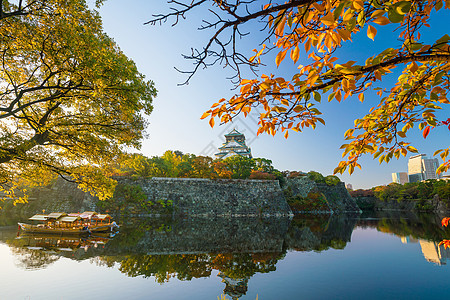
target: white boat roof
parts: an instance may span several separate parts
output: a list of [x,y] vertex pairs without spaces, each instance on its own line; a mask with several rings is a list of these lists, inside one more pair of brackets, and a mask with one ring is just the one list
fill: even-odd
[[59,217],[58,221],[63,222],[67,222],[72,223],[76,221],[77,220],[81,219],[81,217],[77,216],[64,216],[60,218]]
[[48,217],[48,215],[41,214],[37,214],[29,218],[29,220],[36,221],[46,221]]
[[94,217],[97,219],[99,219],[103,220],[109,218],[110,218],[112,217],[108,214],[98,214]]
[[52,212],[54,213],[50,213],[47,218],[52,218],[57,219],[63,216],[66,216],[67,214],[63,212]]

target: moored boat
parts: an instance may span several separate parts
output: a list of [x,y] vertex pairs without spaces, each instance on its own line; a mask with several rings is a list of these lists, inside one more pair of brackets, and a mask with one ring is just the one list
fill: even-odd
[[51,226],[44,224],[40,224],[36,225],[23,223],[18,223],[20,229],[26,233],[39,234],[46,234],[69,235],[89,235],[90,232],[87,226],[74,226],[70,227],[66,226],[62,227],[56,226]]
[[69,235],[88,235],[92,233],[105,233],[117,231],[119,227],[112,219],[110,215],[87,211],[82,213],[72,213],[68,214],[61,212],[56,212],[48,214],[37,214],[29,218],[30,221],[35,222],[41,222],[38,224],[34,224],[18,223],[19,229],[27,233]]

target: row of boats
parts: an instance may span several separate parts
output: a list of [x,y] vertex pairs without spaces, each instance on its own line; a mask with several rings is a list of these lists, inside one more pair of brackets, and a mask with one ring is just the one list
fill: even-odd
[[87,235],[97,233],[113,232],[118,230],[119,226],[113,221],[111,216],[107,214],[101,214],[91,211],[87,211],[82,213],[73,213],[55,212],[48,214],[37,214],[29,218],[32,224],[18,223],[19,229],[26,233],[47,234],[72,235]]

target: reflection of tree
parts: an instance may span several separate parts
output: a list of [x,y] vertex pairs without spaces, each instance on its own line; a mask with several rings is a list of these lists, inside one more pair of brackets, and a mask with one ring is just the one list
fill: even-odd
[[391,233],[402,237],[409,236],[413,238],[439,242],[440,240],[450,238],[450,229],[443,228],[441,225],[439,216],[432,214],[421,214],[415,215],[410,213],[407,218],[402,218],[397,216],[385,215],[381,215],[374,219],[358,221],[358,226],[376,228],[378,231],[386,233]]
[[16,265],[20,268],[26,269],[27,270],[31,270],[44,269],[59,259],[59,256],[54,253],[44,251],[37,249],[33,249],[17,247],[10,247],[13,254],[17,259]]
[[247,253],[235,253],[231,254],[219,254],[211,255],[210,260],[212,268],[218,270],[226,276],[233,279],[237,279],[250,277],[257,273],[266,273],[277,270],[275,266],[279,259],[284,258],[284,253],[259,253],[255,254]]
[[276,270],[275,264],[285,255],[282,253],[259,253],[255,254],[247,253],[235,253],[233,254],[187,254],[165,255],[133,255],[102,257],[95,261],[97,264],[112,266],[117,262],[119,265],[119,270],[128,276],[133,277],[139,276],[148,277],[154,276],[157,282],[162,283],[169,281],[170,278],[176,278],[180,280],[190,280],[193,278],[210,277],[212,270],[217,270],[226,276],[233,279],[249,278],[256,273],[267,273]]
[[[166,282],[174,276],[180,280],[190,280],[193,278],[208,277],[211,273],[211,269],[208,262],[208,255],[204,254],[197,255],[191,254],[185,255],[133,255],[121,257],[118,258],[119,266],[120,271],[131,277],[142,276],[147,277],[154,276],[157,282],[161,283]],[[108,260],[114,259],[111,256]]]

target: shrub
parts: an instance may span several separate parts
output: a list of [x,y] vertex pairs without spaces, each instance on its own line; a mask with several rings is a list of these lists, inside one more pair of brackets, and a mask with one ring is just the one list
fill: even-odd
[[252,172],[249,177],[251,179],[258,179],[275,180],[276,178],[277,177],[273,174],[268,173],[259,171],[252,171]]
[[339,178],[338,177],[333,175],[328,175],[330,176],[325,177],[325,183],[330,186],[335,186],[339,183],[341,182]]
[[325,183],[325,178],[321,173],[313,171],[311,171],[307,173],[309,175],[307,175],[309,179],[317,183]]
[[292,171],[293,172],[289,172],[287,175],[288,178],[294,178],[306,176],[306,174],[301,172],[296,171]]

